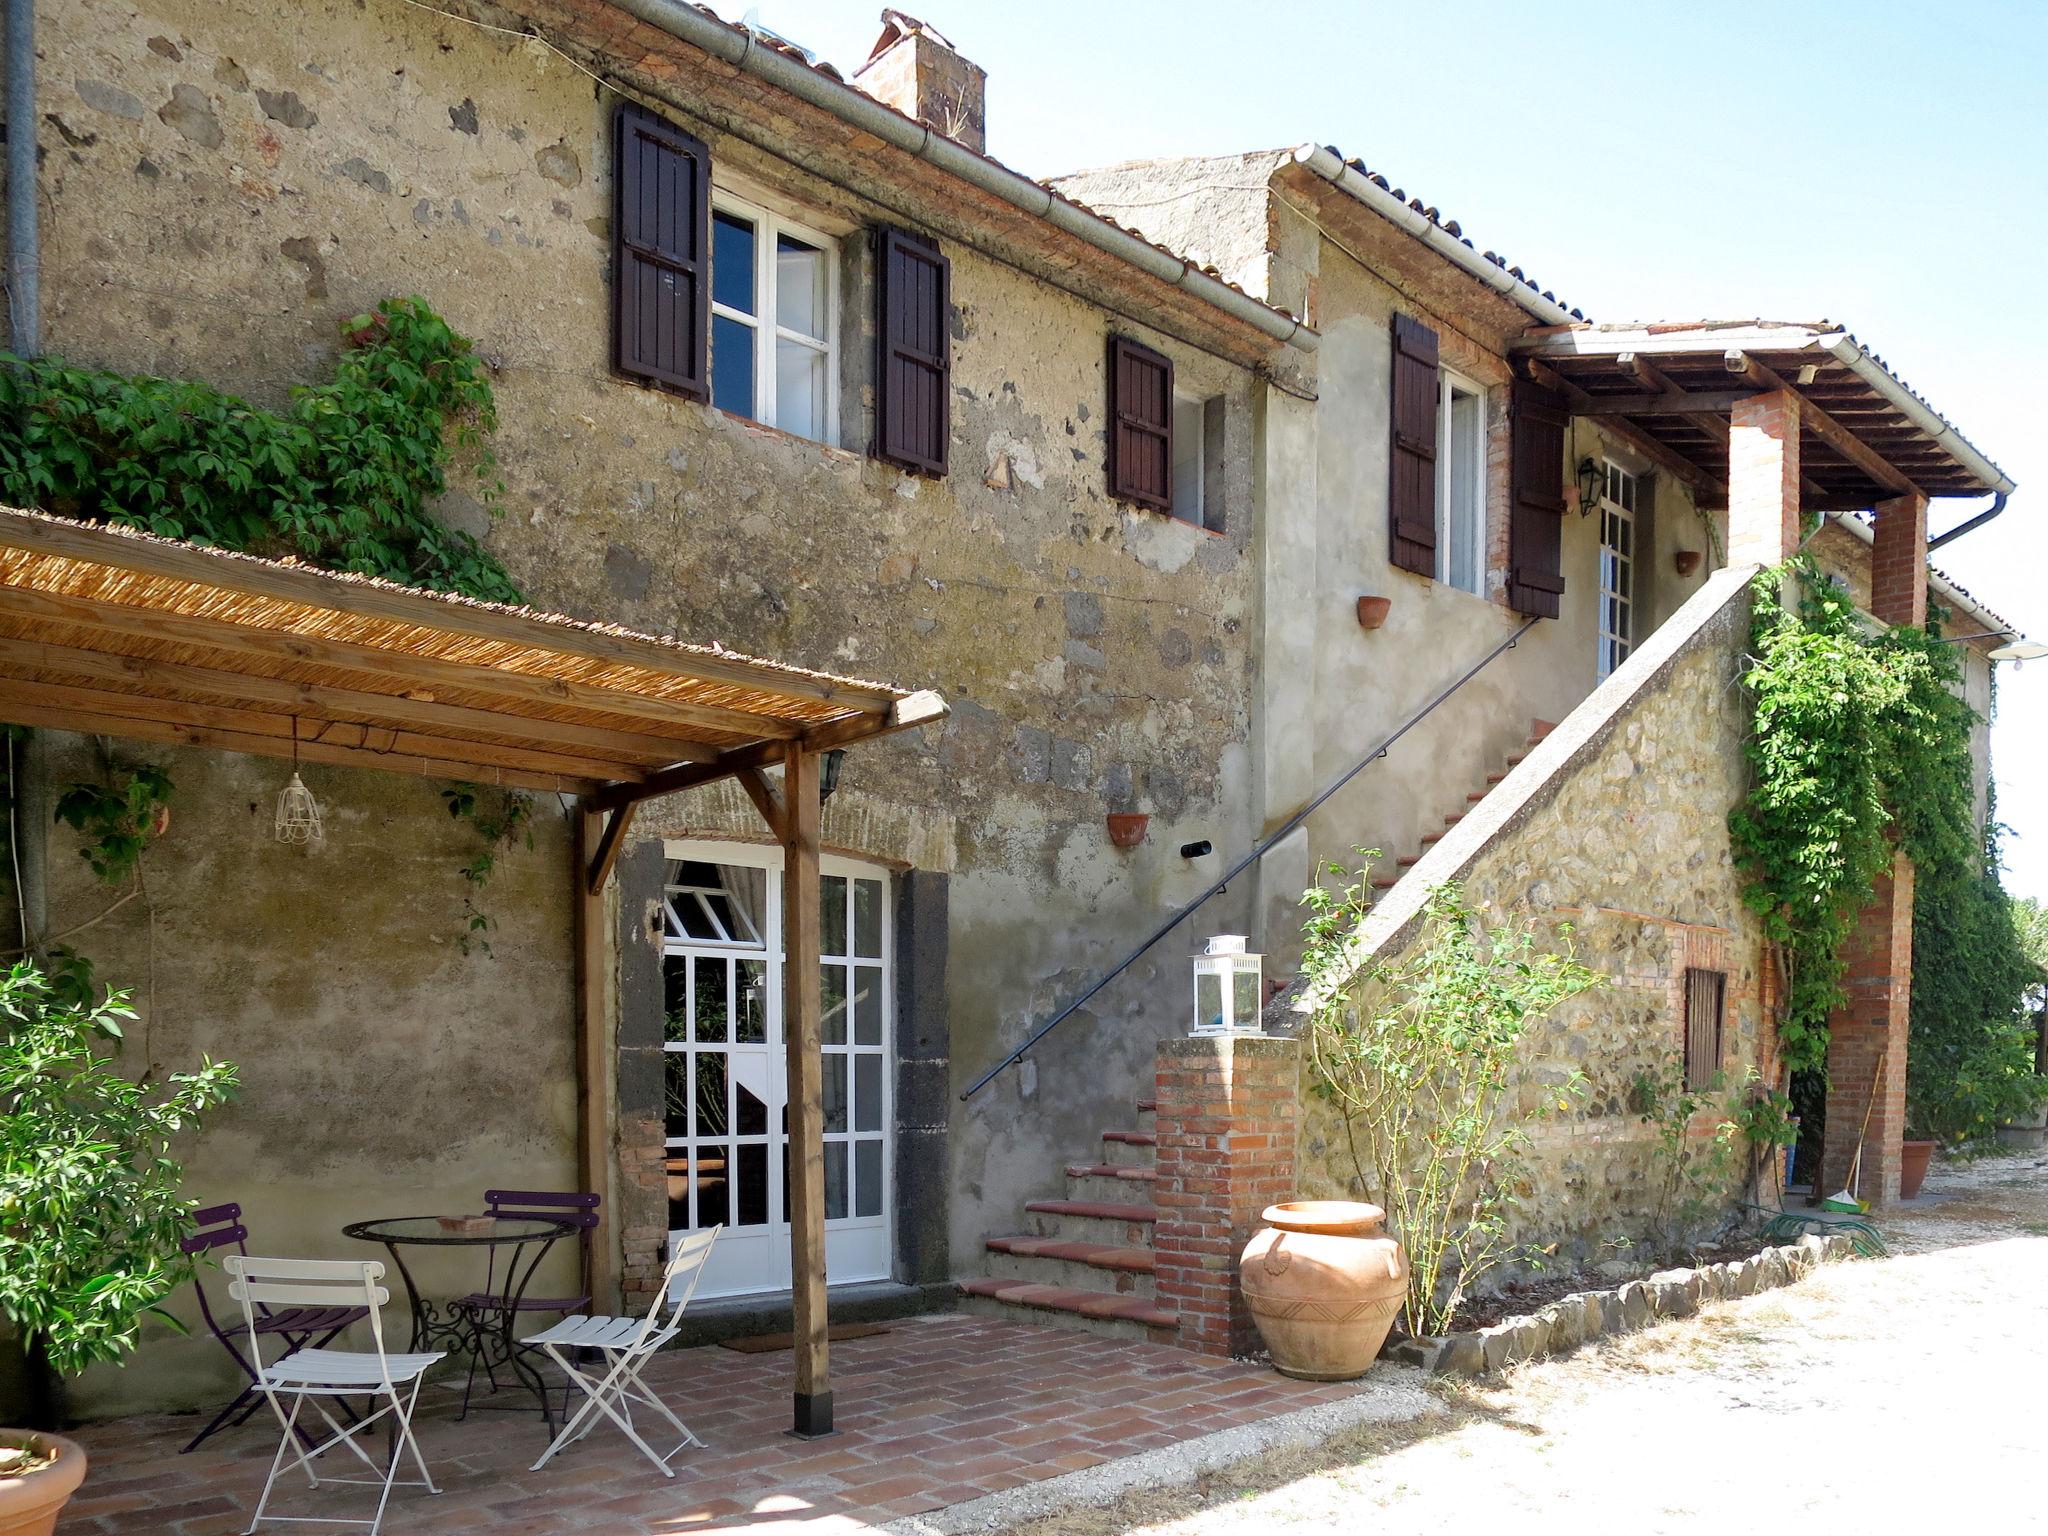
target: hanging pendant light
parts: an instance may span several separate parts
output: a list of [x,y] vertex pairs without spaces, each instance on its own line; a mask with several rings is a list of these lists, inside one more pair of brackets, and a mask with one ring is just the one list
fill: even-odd
[[317,847],[324,841],[320,808],[312,793],[303,783],[298,770],[298,747],[297,720],[293,718],[293,774],[279,794],[275,817],[275,836],[280,843]]

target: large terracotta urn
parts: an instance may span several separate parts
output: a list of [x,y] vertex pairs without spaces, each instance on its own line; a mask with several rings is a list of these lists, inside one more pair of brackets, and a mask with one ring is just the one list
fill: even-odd
[[1266,1226],[1249,1241],[1240,1258],[1240,1287],[1277,1370],[1288,1376],[1315,1381],[1349,1380],[1361,1375],[1373,1364],[1407,1293],[1408,1264],[1400,1244],[1383,1232],[1384,1211],[1367,1203],[1343,1201],[1300,1201],[1275,1204],[1261,1213]]
[[0,1445],[54,1448],[57,1459],[23,1475],[0,1476],[0,1536],[51,1536],[58,1515],[84,1478],[87,1462],[86,1452],[75,1442],[61,1435],[0,1430]]

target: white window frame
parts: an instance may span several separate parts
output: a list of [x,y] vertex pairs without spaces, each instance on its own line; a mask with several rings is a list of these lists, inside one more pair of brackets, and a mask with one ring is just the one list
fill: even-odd
[[[757,312],[752,316],[712,300],[710,312],[754,331],[754,421],[789,432],[777,418],[775,353],[777,339],[786,339],[825,354],[824,435],[792,434],[837,447],[839,432],[839,379],[838,242],[818,229],[781,215],[715,186],[712,195],[712,213],[724,212],[751,222],[756,227],[754,288]],[[824,259],[824,343],[776,323],[776,253],[779,236],[784,234],[820,251]],[[710,284],[715,291],[715,273]]]
[[[1174,418],[1172,503],[1167,514],[1199,529],[1206,526],[1205,516],[1207,441],[1207,398],[1188,391],[1177,389],[1173,393],[1172,409]],[[1191,414],[1194,424],[1193,476],[1185,477],[1179,473],[1184,447],[1180,432],[1181,416],[1184,411]]]
[[[1599,593],[1596,621],[1598,639],[1596,665],[1598,680],[1604,680],[1627,659],[1633,648],[1642,564],[1637,513],[1639,502],[1639,477],[1613,459],[1605,459],[1597,512],[1599,519]],[[1625,524],[1629,530],[1628,551],[1624,555],[1610,538],[1610,529],[1616,524]],[[1626,593],[1617,578],[1626,571]]]
[[[1487,577],[1488,521],[1486,464],[1488,395],[1483,386],[1451,369],[1439,369],[1438,427],[1435,490],[1435,517],[1439,559],[1439,580],[1447,586],[1476,595],[1484,595]],[[1469,583],[1454,578],[1451,558],[1454,545],[1451,526],[1452,477],[1459,450],[1453,436],[1454,395],[1461,393],[1472,397],[1477,406],[1476,425],[1469,448],[1469,462],[1475,494],[1470,529],[1473,559]]]

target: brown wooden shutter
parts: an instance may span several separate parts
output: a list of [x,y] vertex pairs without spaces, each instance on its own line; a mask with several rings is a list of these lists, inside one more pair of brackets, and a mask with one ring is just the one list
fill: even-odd
[[620,373],[701,399],[708,396],[707,343],[709,321],[708,262],[710,211],[710,158],[702,142],[636,105],[622,105],[616,124],[614,220],[614,366]]
[[935,246],[902,231],[885,227],[878,232],[878,367],[876,456],[906,468],[943,477],[948,471],[950,436],[950,262]]
[[1112,335],[1109,344],[1109,491],[1112,496],[1165,512],[1172,508],[1173,363],[1167,356],[1128,338]]
[[1395,566],[1434,578],[1437,572],[1436,496],[1440,378],[1438,336],[1433,329],[1405,315],[1395,314],[1393,326],[1393,364],[1391,398],[1390,560]]
[[1521,613],[1557,618],[1564,586],[1562,570],[1562,522],[1564,511],[1565,439],[1569,416],[1566,400],[1555,391],[1525,380],[1516,380],[1512,388],[1511,419],[1510,571],[1507,594],[1509,607]]

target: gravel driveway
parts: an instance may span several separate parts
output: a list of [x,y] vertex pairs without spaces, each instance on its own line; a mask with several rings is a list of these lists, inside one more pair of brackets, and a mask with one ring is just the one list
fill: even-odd
[[1709,1307],[1696,1316],[1557,1360],[1529,1364],[1492,1387],[1448,1392],[1448,1413],[1286,1457],[1238,1465],[1189,1487],[1132,1494],[1110,1509],[1078,1510],[1018,1528],[1032,1536],[1092,1536],[1141,1531],[1187,1536],[1243,1536],[1263,1531],[1494,1531],[1647,1532],[2048,1530],[2048,1156],[2029,1153],[1936,1172],[1922,1201],[1883,1220],[1894,1257],[1827,1266],[1796,1286]]

